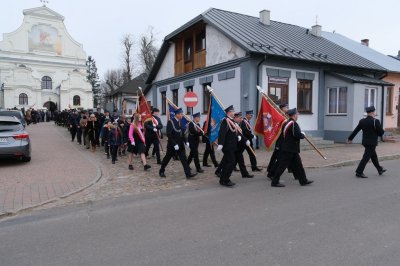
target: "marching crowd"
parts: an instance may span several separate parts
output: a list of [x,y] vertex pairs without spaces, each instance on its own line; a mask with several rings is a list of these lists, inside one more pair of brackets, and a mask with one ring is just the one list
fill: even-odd
[[[214,145],[210,143],[209,138],[204,132],[207,121],[200,125],[200,113],[194,114],[188,125],[184,127],[181,122],[184,115],[181,107],[176,109],[172,117],[167,123],[165,131],[168,139],[164,158],[161,158],[160,151],[163,125],[159,117],[159,109],[153,108],[151,114],[141,113],[135,113],[131,118],[115,113],[111,116],[109,111],[102,113],[90,113],[86,111],[79,112],[75,110],[63,111],[55,116],[55,124],[67,126],[73,140],[94,152],[97,148],[104,147],[104,153],[113,165],[122,156],[127,156],[127,166],[129,170],[134,170],[133,163],[134,157],[140,159],[144,171],[148,171],[152,167],[146,162],[150,157],[150,150],[153,145],[152,155],[156,157],[157,163],[160,167],[158,176],[165,178],[166,169],[171,159],[180,160],[187,179],[192,179],[196,174],[205,172],[201,167],[212,167],[208,162],[209,156],[215,168],[215,175],[220,178],[219,182],[222,186],[231,187],[235,185],[230,179],[233,170],[240,171],[242,178],[251,178],[255,175],[250,174],[244,162],[243,154],[246,149],[249,156],[252,171],[262,171],[257,165],[257,160],[253,148],[253,141],[256,137],[253,133],[250,121],[253,117],[253,110],[246,111],[245,116],[240,112],[235,112],[232,105],[224,110],[226,115],[221,122],[218,134],[218,146],[214,150]],[[283,124],[267,169],[267,175],[271,180],[271,187],[285,187],[280,181],[280,177],[286,169],[293,174],[294,178],[303,186],[313,183],[306,175],[300,156],[300,140],[305,138],[306,134],[302,132],[297,121],[299,115],[296,108],[289,109],[287,104],[282,104],[278,107],[289,117]],[[363,172],[366,164],[371,158],[380,175],[387,170],[380,166],[375,152],[378,136],[383,136],[383,130],[379,120],[374,118],[376,109],[372,106],[367,108],[367,118],[361,119],[359,125],[349,137],[349,143],[359,131],[363,130],[363,143],[365,151],[362,161],[356,171],[356,176],[366,178]],[[205,149],[201,166],[199,155],[199,144],[204,143]],[[215,151],[222,151],[223,156],[220,162],[216,161]],[[190,166],[193,161],[197,172],[193,172]],[[190,149],[189,157],[186,156],[186,148]]]

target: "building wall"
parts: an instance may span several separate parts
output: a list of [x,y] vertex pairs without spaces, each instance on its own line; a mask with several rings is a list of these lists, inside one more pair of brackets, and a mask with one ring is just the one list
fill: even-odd
[[174,77],[175,73],[175,44],[171,44],[167,53],[155,78],[154,81],[155,82],[173,77]]
[[[400,73],[390,73],[382,80],[384,80],[393,84],[394,84],[393,88],[392,107],[392,111],[390,115],[386,115],[384,121],[384,128],[387,129],[397,128],[399,125],[398,126],[399,106],[398,108],[399,101],[400,81]],[[387,88],[385,91],[385,96],[386,94]],[[385,105],[385,109],[386,111],[386,107]]]

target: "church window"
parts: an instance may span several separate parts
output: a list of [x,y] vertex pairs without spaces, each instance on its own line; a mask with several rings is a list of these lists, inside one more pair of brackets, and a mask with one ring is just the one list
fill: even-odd
[[28,105],[28,98],[27,94],[23,93],[22,92],[19,96],[19,105]]
[[42,90],[52,90],[52,79],[48,76],[43,76],[42,79],[41,86]]
[[76,106],[80,106],[81,102],[80,104],[81,100],[80,102],[80,96],[76,95],[73,97],[73,105]]

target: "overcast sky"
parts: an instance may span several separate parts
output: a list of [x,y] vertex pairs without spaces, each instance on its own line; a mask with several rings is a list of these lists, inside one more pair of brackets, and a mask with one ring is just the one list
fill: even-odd
[[[93,56],[97,63],[100,79],[107,69],[117,68],[121,67],[122,55],[121,39],[124,34],[131,33],[137,40],[150,26],[154,27],[154,31],[159,47],[164,37],[177,28],[209,8],[213,7],[254,16],[258,16],[260,11],[264,9],[270,10],[272,20],[308,27],[314,25],[318,15],[318,22],[324,31],[335,31],[357,41],[366,38],[370,39],[370,47],[384,54],[396,55],[400,49],[400,14],[400,0],[383,0],[379,1],[367,0],[337,0],[333,1],[315,0],[305,0],[301,1],[291,0],[257,0],[236,1],[228,0],[213,1],[209,0],[196,1],[184,0],[143,1],[117,0],[108,1],[102,0],[49,0],[47,6],[65,17],[64,22],[69,33],[77,42],[82,43],[87,55]],[[16,0],[10,1],[2,0],[0,4],[0,34],[14,31],[21,25],[23,18],[22,10],[41,6],[40,0]]]

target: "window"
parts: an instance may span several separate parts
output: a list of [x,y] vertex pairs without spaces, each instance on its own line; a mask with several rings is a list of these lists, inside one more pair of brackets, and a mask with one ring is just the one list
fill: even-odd
[[28,98],[27,94],[23,93],[22,92],[19,96],[19,105],[28,105]]
[[52,90],[52,79],[48,76],[43,76],[42,78],[41,85],[41,89],[44,90]]
[[80,96],[76,95],[73,97],[73,105],[76,106],[80,106]]
[[175,90],[173,90],[172,93],[172,101],[177,107],[178,105],[178,94],[179,90],[177,89]]
[[297,85],[297,107],[299,112],[306,113],[311,113],[312,111],[312,81],[310,80],[298,80]]
[[207,86],[210,86],[211,88],[211,83],[207,83],[203,84],[203,113],[208,113],[209,106],[210,102],[210,92],[207,90]]
[[205,32],[203,29],[203,31],[196,35],[196,52],[201,51],[206,49],[206,39]]
[[392,115],[393,99],[393,87],[388,87],[386,91],[386,115]]
[[328,95],[328,104],[329,102],[328,109],[328,114],[346,114],[347,112],[347,88],[345,87],[338,87],[336,88],[329,88]]
[[165,115],[166,113],[166,92],[164,91],[165,92],[161,92],[161,109],[162,115]]
[[371,106],[376,106],[376,89],[374,88],[367,88],[365,89],[364,102],[364,108]]
[[193,51],[193,42],[192,38],[191,38],[184,40],[184,60],[185,62],[189,62],[192,61]]
[[270,77],[269,76],[268,85],[268,96],[277,104],[283,104],[288,103],[288,78]]
[[[187,107],[187,109],[186,114],[191,115],[193,114],[193,107]],[[193,92],[193,86],[190,86],[186,88],[186,92]]]

